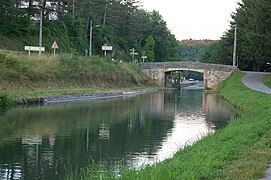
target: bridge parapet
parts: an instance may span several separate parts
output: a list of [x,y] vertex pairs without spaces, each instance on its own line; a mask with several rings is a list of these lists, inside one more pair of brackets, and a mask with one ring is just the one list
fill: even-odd
[[237,69],[238,68],[229,65],[215,64],[206,63],[196,62],[182,61],[178,61],[180,62],[160,62],[142,63],[140,65],[141,69],[170,69],[180,67],[178,68],[191,69],[197,69],[206,70],[225,71],[229,72],[232,71],[236,71]]

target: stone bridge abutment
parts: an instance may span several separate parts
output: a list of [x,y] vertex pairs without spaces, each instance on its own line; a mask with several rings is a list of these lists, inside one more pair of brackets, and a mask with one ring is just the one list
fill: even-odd
[[227,65],[213,64],[194,62],[190,62],[182,61],[180,62],[163,62],[145,63],[141,63],[140,67],[143,72],[159,84],[159,86],[165,86],[165,77],[167,72],[176,71],[190,71],[199,72],[203,74],[203,81],[204,89],[212,89],[216,87],[224,80],[228,78],[231,74],[237,70],[237,68],[232,66]]

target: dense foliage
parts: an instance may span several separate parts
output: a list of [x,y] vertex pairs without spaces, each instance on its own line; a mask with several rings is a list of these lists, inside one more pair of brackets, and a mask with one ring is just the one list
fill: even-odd
[[270,66],[271,58],[271,0],[243,0],[239,2],[239,8],[237,8],[236,12],[232,14],[232,18],[231,27],[224,35],[221,40],[211,46],[208,51],[204,56],[203,61],[209,61],[215,63],[228,64],[232,64],[233,49],[234,35],[234,29],[237,24],[237,47],[238,65],[240,69],[245,70],[252,70],[263,71],[269,69],[268,66]]
[[[113,46],[112,58],[119,59],[131,59],[129,49],[135,48],[139,55],[135,58],[140,59],[141,55],[145,55],[150,56],[145,60],[150,61],[165,61],[176,60],[177,56],[177,49],[178,45],[176,40],[167,27],[166,23],[157,11],[148,12],[142,8],[140,1],[134,0],[83,0],[79,1],[69,0],[40,0],[39,6],[34,6],[36,1],[32,0],[28,1],[30,5],[22,8],[22,1],[6,0],[0,2],[0,37],[1,43],[0,48],[12,50],[22,50],[25,45],[39,45],[39,14],[42,9],[43,13],[43,46],[45,46],[47,52],[50,52],[53,41],[57,41],[61,52],[71,52],[83,55],[88,53],[90,25],[91,20],[93,23],[93,54],[102,55],[101,45],[106,44]],[[57,15],[56,19],[52,20],[52,11]],[[53,8],[47,4],[52,2],[56,3]]]

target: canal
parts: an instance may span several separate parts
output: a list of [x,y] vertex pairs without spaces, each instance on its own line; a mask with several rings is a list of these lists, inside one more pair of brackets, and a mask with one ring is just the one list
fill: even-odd
[[85,167],[93,162],[104,168],[118,168],[122,166],[134,168],[164,160],[171,157],[174,153],[184,146],[193,142],[206,135],[226,126],[228,122],[236,116],[236,111],[226,102],[211,94],[205,93],[201,90],[194,90],[184,89],[179,91],[170,91],[149,93],[135,96],[89,102],[83,102],[60,104],[53,104],[49,106],[41,106],[10,109],[0,113],[0,179],[63,179],[68,172],[77,168]]

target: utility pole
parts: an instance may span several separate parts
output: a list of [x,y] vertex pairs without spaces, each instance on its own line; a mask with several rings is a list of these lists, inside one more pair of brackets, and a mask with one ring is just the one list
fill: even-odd
[[109,0],[105,0],[105,10],[103,20],[103,29],[105,27],[107,14],[107,6],[108,8],[107,1]]
[[89,30],[90,28],[89,33],[89,37],[90,35],[89,40],[89,57],[93,56],[92,55],[92,31],[93,29],[92,24],[92,20],[90,20],[90,25]]
[[42,34],[43,19],[43,2],[42,5],[40,12],[40,22],[39,37],[39,56],[41,56],[42,41],[42,36],[43,32]]
[[89,57],[93,56],[92,55],[92,43],[93,29],[100,26],[101,25],[97,25],[93,27],[93,23],[91,19],[90,21],[89,30],[89,37],[90,35],[89,40]]
[[73,17],[75,13],[75,0],[73,0]]
[[234,41],[233,58],[233,65],[235,68],[236,64],[236,52],[237,46],[236,48],[237,44],[237,25],[235,25]]

